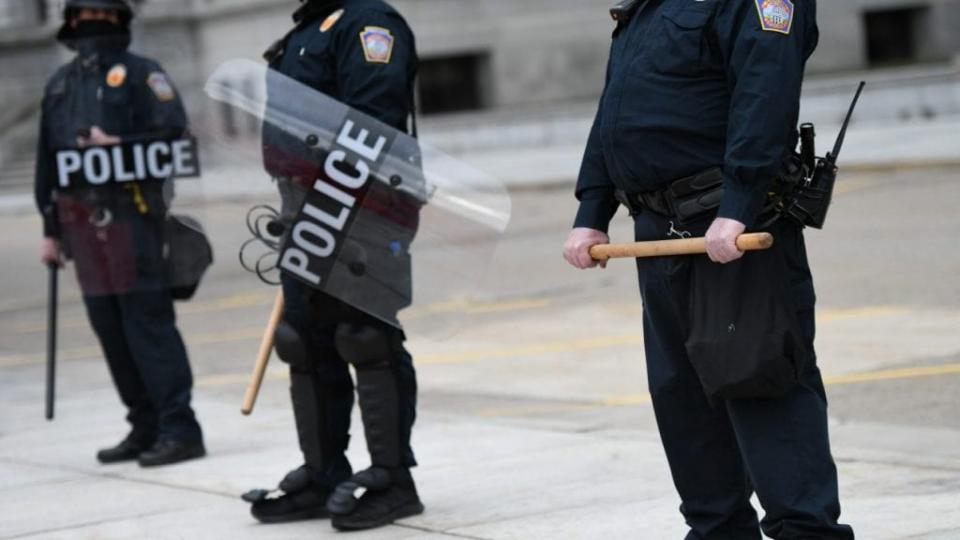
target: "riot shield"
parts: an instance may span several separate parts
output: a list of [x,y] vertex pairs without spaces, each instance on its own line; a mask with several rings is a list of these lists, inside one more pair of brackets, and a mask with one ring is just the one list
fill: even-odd
[[262,127],[261,151],[265,172],[261,182],[276,181],[284,203],[279,212],[262,206],[249,225],[266,252],[246,262],[260,273],[272,268],[392,325],[438,337],[455,330],[458,319],[478,293],[487,267],[510,218],[510,199],[502,182],[293,79],[248,60],[231,60],[220,66],[207,82],[206,91],[214,99],[258,119]]
[[196,208],[186,211],[186,203],[199,200],[199,151],[195,140],[188,137],[157,136],[126,133],[105,135],[110,138],[122,136],[122,141],[99,141],[88,145],[82,132],[75,137],[77,145],[61,144],[53,148],[50,168],[56,181],[55,202],[62,248],[68,258],[74,262],[81,289],[85,296],[117,295],[151,291],[169,291],[174,299],[188,299],[193,295],[213,256]]

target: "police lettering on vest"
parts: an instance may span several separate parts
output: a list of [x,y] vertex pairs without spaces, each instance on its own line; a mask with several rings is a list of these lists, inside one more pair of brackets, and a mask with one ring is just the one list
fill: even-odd
[[79,184],[84,184],[96,186],[111,183],[118,183],[198,177],[200,173],[199,155],[196,140],[192,138],[186,139],[130,142],[109,146],[98,146],[81,149],[71,149],[58,151],[55,155],[58,186],[63,189]]
[[325,159],[321,177],[316,179],[287,236],[280,258],[280,268],[300,280],[316,288],[332,270],[352,224],[361,210],[363,199],[372,187],[372,181],[397,135],[393,130],[358,113],[349,111]]

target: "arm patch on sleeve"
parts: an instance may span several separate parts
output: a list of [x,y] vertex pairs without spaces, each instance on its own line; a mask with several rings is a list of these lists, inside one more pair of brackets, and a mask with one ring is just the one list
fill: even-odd
[[390,63],[395,39],[390,30],[382,27],[368,26],[360,33],[360,38],[366,62],[371,63],[381,63],[386,64]]
[[762,31],[781,33],[787,35],[791,32],[795,11],[794,3],[790,0],[754,0],[759,16]]
[[147,84],[159,101],[164,102],[170,101],[174,99],[176,95],[174,90],[167,77],[163,72],[151,72],[147,79]]

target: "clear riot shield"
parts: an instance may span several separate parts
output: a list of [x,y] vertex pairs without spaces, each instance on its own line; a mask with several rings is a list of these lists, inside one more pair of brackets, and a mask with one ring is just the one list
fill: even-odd
[[192,297],[204,273],[213,261],[212,248],[203,231],[202,212],[196,202],[200,200],[200,156],[196,141],[191,138],[104,132],[108,138],[122,136],[123,142],[101,140],[87,143],[88,137],[83,127],[78,134],[61,138],[67,143],[54,147],[50,168],[56,181],[55,206],[62,248],[66,257],[74,263],[82,292],[86,297],[169,290],[173,298],[183,300]]
[[368,116],[267,67],[248,60],[232,60],[221,65],[207,82],[206,91],[213,99],[254,116],[262,123],[262,155],[266,172],[263,182],[272,177],[286,196],[285,208],[277,214],[266,208],[248,224],[269,252],[246,263],[261,273],[270,267],[404,330],[436,336],[448,335],[476,296],[495,249],[510,219],[510,198],[500,181]]

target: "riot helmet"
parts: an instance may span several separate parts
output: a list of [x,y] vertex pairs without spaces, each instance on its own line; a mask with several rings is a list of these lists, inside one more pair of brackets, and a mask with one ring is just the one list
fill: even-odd
[[66,0],[63,11],[63,17],[65,22],[69,22],[72,18],[77,10],[84,8],[114,10],[118,12],[120,16],[120,22],[122,26],[128,26],[134,15],[133,10],[127,0]]

